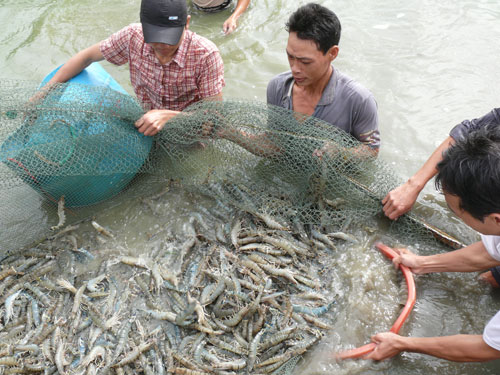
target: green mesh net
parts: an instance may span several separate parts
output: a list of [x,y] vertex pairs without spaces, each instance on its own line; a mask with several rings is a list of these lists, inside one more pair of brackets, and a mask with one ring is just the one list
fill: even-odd
[[[134,129],[133,122],[143,114],[141,107],[129,96],[103,87],[95,87],[81,84],[61,85],[53,88],[48,92],[37,91],[37,86],[30,82],[8,81],[2,83],[0,90],[0,109],[2,130],[0,136],[0,168],[2,211],[0,220],[2,240],[0,244],[2,251],[9,251],[31,242],[54,225],[40,225],[22,228],[23,218],[32,214],[34,197],[30,199],[30,192],[26,187],[33,189],[44,198],[39,204],[56,207],[62,196],[67,210],[78,207],[91,205],[110,198],[120,192],[134,177],[147,159],[152,143],[152,139],[141,135]],[[24,240],[19,241],[20,232]]]
[[[27,304],[37,297],[44,301],[45,314],[54,306],[59,310],[48,318],[63,331],[67,357],[73,352],[74,370],[98,363],[108,371],[151,371],[156,363],[165,363],[172,373],[185,374],[222,372],[290,374],[304,353],[333,325],[341,302],[334,299],[330,286],[336,282],[327,269],[349,245],[370,234],[371,241],[384,238],[390,245],[400,242],[435,251],[439,246],[458,247],[476,236],[459,225],[453,227],[455,238],[410,214],[393,223],[383,217],[380,201],[387,192],[400,184],[388,165],[373,157],[357,140],[327,123],[258,102],[239,101],[201,102],[191,106],[166,124],[165,128],[154,138],[141,136],[133,124],[144,112],[131,97],[108,89],[74,84],[61,84],[42,94],[29,82],[3,81],[0,90],[0,250],[6,281],[0,285],[0,303],[19,299],[15,308],[4,316],[2,331],[13,318],[31,314],[31,323],[38,327]],[[206,203],[205,220],[193,214],[182,234],[171,233],[140,256],[113,253],[111,264],[105,261],[95,274],[75,274],[65,259],[80,261],[85,252],[77,246],[71,251],[61,235],[70,224],[87,220],[107,203],[124,196],[157,198],[158,182],[174,181]],[[43,328],[26,338],[9,337],[15,345],[44,342]],[[23,361],[26,370],[47,361],[34,351]],[[96,340],[96,326],[115,350]],[[100,235],[112,238],[112,234],[93,222]],[[66,324],[57,317],[78,317],[82,320]],[[69,369],[67,364],[51,363],[53,370]],[[82,338],[89,346],[78,356]],[[299,303],[306,295],[317,302]],[[141,334],[133,334],[132,323]],[[138,355],[127,361],[132,352]],[[102,352],[90,350],[99,346]]]
[[187,187],[258,216],[271,218],[288,229],[299,229],[303,225],[316,225],[328,232],[337,231],[347,227],[351,222],[368,223],[376,219],[386,232],[406,242],[431,243],[436,239],[450,247],[457,248],[475,236],[463,226],[455,226],[454,233],[461,241],[412,214],[406,215],[397,221],[384,220],[381,208],[381,199],[392,189],[401,183],[388,165],[370,155],[369,151],[350,135],[327,123],[312,117],[303,117],[282,108],[257,102],[226,101],[222,102],[204,102],[193,105],[168,123],[168,127],[155,140],[169,160],[163,173],[171,178],[182,178]]

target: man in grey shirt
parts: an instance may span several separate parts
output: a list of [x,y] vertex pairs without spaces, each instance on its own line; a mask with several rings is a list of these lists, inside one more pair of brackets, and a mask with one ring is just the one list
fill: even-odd
[[[270,81],[267,88],[267,103],[322,120],[332,126],[332,132],[338,128],[348,133],[361,142],[361,146],[353,148],[351,152],[362,158],[377,156],[380,143],[378,126],[377,106],[373,96],[368,90],[334,68],[332,63],[338,55],[341,26],[336,14],[321,5],[310,3],[301,7],[291,15],[286,25],[289,35],[286,49],[291,71],[280,74]],[[278,138],[265,134],[252,134],[242,130],[229,127],[218,128],[216,136],[234,142],[257,155],[272,157],[286,153],[297,155],[292,146],[285,148]],[[320,159],[325,155],[335,156],[340,150],[335,142],[326,142],[320,145],[318,140],[318,147],[311,154]],[[293,127],[286,121],[274,121],[271,117],[268,128],[275,131],[294,131]]]
[[278,106],[321,119],[347,132],[367,146],[376,154],[380,145],[380,139],[378,127],[377,105],[373,96],[367,89],[333,67],[332,63],[338,55],[341,30],[341,25],[335,13],[318,4],[310,3],[301,7],[291,15],[286,25],[289,37],[286,49],[291,71],[280,74],[270,81],[267,88],[267,103]]

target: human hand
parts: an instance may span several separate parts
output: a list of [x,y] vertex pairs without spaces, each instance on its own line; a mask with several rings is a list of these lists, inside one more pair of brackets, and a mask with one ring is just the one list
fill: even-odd
[[139,132],[147,136],[154,136],[164,127],[165,123],[174,117],[179,113],[178,111],[166,110],[161,110],[155,109],[149,111],[145,114],[139,119],[135,122],[135,126]]
[[405,248],[393,248],[397,255],[393,259],[392,261],[395,267],[399,267],[400,264],[405,266],[409,268],[413,273],[417,274],[421,274],[426,273],[422,266],[422,259],[424,258],[413,253],[409,250]]
[[392,190],[388,193],[382,201],[383,207],[383,212],[389,219],[394,220],[410,210],[416,201],[419,194],[421,190],[416,186],[412,185],[408,180],[407,182]]
[[210,138],[215,139],[220,138],[224,138],[225,134],[224,128],[219,125],[217,125],[212,121],[206,121],[202,123],[201,132],[201,137],[204,138]]
[[404,339],[403,337],[391,332],[385,332],[374,335],[371,339],[376,345],[373,351],[366,355],[363,359],[369,359],[379,361],[393,357],[398,354],[402,351],[402,342]]
[[336,143],[326,141],[320,149],[317,149],[313,151],[313,156],[317,157],[319,160],[323,160],[323,156],[333,157],[336,153],[340,152],[340,148],[339,147]]
[[202,123],[201,132],[201,136],[202,138],[206,138],[213,137],[215,134],[215,124],[212,122],[214,121],[206,121]]
[[49,84],[39,89],[34,95],[30,97],[28,101],[29,101],[30,105],[34,106],[35,105],[42,101],[57,85],[55,84]]
[[204,138],[224,138],[225,131],[224,130],[225,119],[217,109],[211,111],[209,110],[205,111],[206,119],[202,121],[201,130],[199,134]]
[[229,34],[233,32],[237,27],[237,21],[233,17],[229,17],[223,24],[222,31],[223,29],[224,34],[228,35]]
[[37,111],[37,107],[41,105],[46,97],[51,91],[57,87],[57,84],[47,84],[41,88],[32,95],[24,104],[20,112],[23,114],[23,121],[28,121],[32,123],[36,120],[38,116]]

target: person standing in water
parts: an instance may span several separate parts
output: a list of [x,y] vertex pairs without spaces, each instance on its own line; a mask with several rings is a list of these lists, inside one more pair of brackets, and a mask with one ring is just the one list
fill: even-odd
[[[462,121],[461,123],[452,128],[449,135],[433,153],[419,170],[403,184],[389,192],[382,201],[384,214],[391,220],[395,220],[402,215],[409,211],[415,203],[419,194],[430,179],[436,175],[437,171],[437,165],[442,159],[443,152],[444,152],[457,141],[466,137],[472,132],[486,126],[500,126],[500,108],[495,108],[483,116],[475,119]],[[494,267],[489,270],[481,274],[479,278],[496,288],[500,288],[500,267]]]
[[140,12],[141,22],[129,25],[100,42],[79,52],[65,63],[48,83],[48,88],[52,83],[65,82],[81,72],[93,62],[106,60],[116,65],[129,64],[131,82],[137,97],[147,112],[135,123],[136,129],[145,135],[150,136],[157,134],[167,122],[190,104],[203,100],[222,100],[222,91],[224,84],[224,70],[222,58],[215,44],[189,30],[190,15],[187,14],[186,0],[142,0]]
[[[362,143],[351,151],[361,157],[376,157],[380,146],[380,136],[378,126],[377,104],[370,91],[334,67],[332,63],[338,57],[341,31],[341,24],[334,12],[318,4],[310,3],[298,8],[289,18],[285,28],[289,34],[286,49],[290,70],[280,74],[271,79],[267,87],[267,104],[293,111],[300,122],[309,116],[325,121],[333,128],[341,129]],[[237,129],[225,129],[221,127],[215,136],[227,139],[238,144],[256,155],[271,157],[283,154],[284,150],[267,134],[254,134]],[[323,156],[332,156],[339,151],[338,146],[332,142],[323,142],[313,153],[317,160],[321,160]],[[289,131],[288,122],[275,122],[271,117],[268,121],[270,129],[274,131]]]
[[[380,145],[380,136],[378,126],[377,104],[371,92],[348,76],[339,71],[332,63],[338,57],[341,32],[341,24],[335,13],[327,8],[315,3],[309,3],[299,8],[289,17],[286,27],[289,34],[286,49],[290,70],[273,77],[267,87],[267,103],[320,119],[350,134],[361,142],[370,153],[376,155]],[[326,144],[323,151],[318,150],[318,154],[329,151]]]
[[[223,32],[227,35],[233,32],[238,26],[237,22],[239,18],[245,11],[249,7],[250,0],[238,0],[235,8],[230,17],[225,20],[222,27]],[[206,12],[218,12],[223,10],[227,8],[232,2],[232,0],[192,0],[193,5],[199,10]]]
[[[474,272],[500,265],[500,180],[500,128],[496,126],[482,128],[469,134],[449,147],[437,166],[436,186],[442,190],[449,209],[466,224],[481,234],[481,240],[462,249],[435,255],[419,256],[406,249],[395,249],[398,254],[393,260],[395,265],[403,264],[416,274],[423,274],[435,272]],[[480,362],[500,359],[500,310],[486,325],[482,334],[461,334],[437,337],[404,337],[391,332],[379,333],[371,338],[377,346],[365,359],[381,360],[392,357],[403,351],[421,353],[457,362]]]

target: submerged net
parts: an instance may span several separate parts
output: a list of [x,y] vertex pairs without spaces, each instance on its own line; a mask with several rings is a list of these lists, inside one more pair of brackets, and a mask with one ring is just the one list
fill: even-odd
[[[393,223],[382,216],[380,199],[399,183],[389,166],[373,157],[357,140],[327,123],[259,102],[233,101],[195,103],[169,122],[155,138],[141,136],[132,125],[144,113],[132,97],[104,88],[76,85],[59,85],[40,97],[35,85],[24,82],[3,82],[0,91],[0,210],[1,252],[8,280],[1,285],[1,304],[10,296],[32,303],[34,290],[55,291],[60,297],[53,323],[66,328],[65,345],[78,353],[79,337],[93,338],[92,324],[108,334],[105,339],[122,348],[103,363],[108,370],[123,366],[148,367],[148,363],[163,357],[174,373],[189,373],[179,369],[289,374],[306,350],[316,343],[334,322],[337,309],[330,286],[333,280],[325,267],[335,261],[337,243],[356,243],[358,234],[370,232],[374,239],[390,239],[390,243],[415,243],[424,248],[437,247],[436,237],[458,246],[457,241],[410,214]],[[90,217],[102,201],[110,202],[121,194],[150,197],[155,191],[152,182],[181,181],[183,188],[211,202],[208,223],[194,216],[185,232],[161,243],[142,257],[121,256],[91,277],[72,274],[73,267],[63,273],[69,285],[57,278],[64,267],[60,252],[68,255],[67,245],[60,241],[67,225]],[[160,327],[164,340],[144,339],[130,334],[132,344],[124,344],[120,337],[129,337],[131,323],[165,321]],[[131,282],[140,293],[135,298],[142,307],[121,306],[130,317],[116,327],[115,314],[123,314],[118,302],[125,304]],[[98,356],[89,346],[72,368],[91,365]],[[126,352],[139,349],[149,357],[125,364]],[[77,315],[82,321],[64,325],[57,317]],[[11,314],[21,316],[31,309],[20,304]],[[41,331],[27,338],[40,344],[45,339]],[[305,293],[321,302],[299,304]],[[77,290],[85,309],[75,309]],[[46,313],[57,300],[53,296],[45,303]],[[111,233],[93,223],[101,235],[111,237]],[[82,256],[87,253],[75,244],[73,253]],[[215,349],[224,353],[215,359],[209,355]],[[24,246],[47,237],[39,246]],[[51,277],[57,279],[58,286],[50,287]],[[459,235],[474,236],[459,228]],[[27,357],[25,365],[39,360]],[[157,292],[150,294],[149,282]],[[114,292],[116,302],[107,298]],[[2,330],[10,323],[4,318]]]

